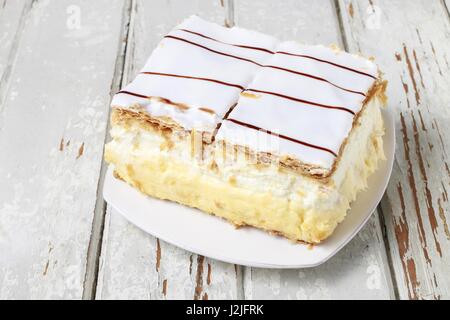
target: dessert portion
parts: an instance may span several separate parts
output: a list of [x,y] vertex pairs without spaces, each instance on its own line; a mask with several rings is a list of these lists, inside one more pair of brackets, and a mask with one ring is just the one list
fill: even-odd
[[111,130],[112,141],[105,146],[105,158],[114,168],[115,175],[148,195],[181,203],[226,219],[237,226],[250,225],[298,241],[317,243],[327,238],[344,218],[357,193],[366,187],[368,176],[375,171],[379,160],[383,159],[383,122],[380,110],[386,102],[385,92],[386,82],[381,80],[376,65],[369,60],[333,48],[302,45],[295,42],[281,42],[269,36],[238,28],[223,28],[194,16],[189,18],[163,38],[136,79],[114,96],[112,103]]

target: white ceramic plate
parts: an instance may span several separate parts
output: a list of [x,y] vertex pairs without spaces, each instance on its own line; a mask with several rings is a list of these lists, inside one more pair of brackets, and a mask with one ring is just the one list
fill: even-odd
[[391,112],[384,109],[383,113],[386,129],[384,140],[386,160],[381,163],[377,173],[371,176],[369,180],[369,188],[364,192],[359,194],[357,199],[353,204],[346,218],[336,229],[330,238],[312,249],[303,244],[297,244],[283,238],[270,235],[262,231],[249,227],[237,229],[232,225],[224,220],[172,202],[155,199],[144,195],[120,180],[113,178],[111,166],[105,178],[104,191],[104,199],[132,223],[148,233],[176,246],[201,255],[231,263],[255,267],[274,268],[299,268],[312,267],[322,264],[334,255],[347,244],[364,225],[374,211],[384,192],[390,177],[394,157],[395,143],[394,121]]

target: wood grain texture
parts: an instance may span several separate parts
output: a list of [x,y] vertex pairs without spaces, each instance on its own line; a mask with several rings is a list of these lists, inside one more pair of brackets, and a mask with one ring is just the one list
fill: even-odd
[[31,8],[31,1],[8,1],[4,0],[0,2],[0,79],[2,79],[4,74],[7,69],[10,69],[15,57],[16,51],[23,29],[23,25]]
[[445,10],[446,10],[450,20],[450,0],[442,0],[443,4],[444,8],[445,6]]
[[[223,263],[190,253],[159,240],[141,231],[133,226],[112,209],[108,208],[106,215],[101,257],[101,263],[96,296],[99,299],[130,299],[227,299],[240,297],[239,270],[233,265]],[[164,35],[185,18],[194,13],[213,21],[224,25],[226,8],[222,6],[220,1],[159,1],[134,1],[131,16],[130,32],[124,69],[123,85],[131,81],[142,67],[153,49]]]
[[450,84],[450,20],[443,1],[352,1],[339,1],[347,40],[352,50],[375,56],[389,83],[388,91],[389,105],[396,115],[397,137],[397,149],[393,172],[387,192],[382,202],[382,206],[399,295],[404,299],[450,299],[450,267],[450,237],[449,226],[450,220],[448,194],[450,187],[450,129],[450,93],[448,89]]
[[380,227],[375,215],[345,248],[323,265],[309,269],[296,269],[279,271],[275,270],[246,268],[243,275],[244,281],[245,299],[251,299],[349,299],[353,300],[364,299],[385,299],[394,298],[391,282],[390,273],[383,248],[383,240],[377,232]]
[[[376,214],[361,232],[337,255],[323,265],[314,269],[294,270],[270,270],[251,268],[244,268],[244,285],[245,299],[369,299],[384,299],[393,297],[393,292],[389,270],[386,261],[386,255],[378,217]],[[288,39],[317,44],[337,44],[343,47],[343,43],[339,32],[339,23],[333,1],[290,1],[276,2],[268,0],[262,1],[238,0],[235,3],[237,25],[249,28],[265,32],[283,39]]]
[[28,17],[31,7],[32,1],[8,1],[4,0],[0,2],[0,85],[0,112],[1,112],[6,93],[8,89],[9,80],[14,63],[17,56],[17,51],[24,28],[24,24]]
[[[97,192],[97,197],[93,214],[93,220],[90,239],[87,256],[85,277],[84,284],[83,299],[95,299],[99,266],[100,256],[106,209],[106,203],[103,198],[103,188],[107,167],[101,158],[102,163],[99,174]],[[116,57],[115,68],[113,78],[111,82],[110,97],[112,98],[115,92],[120,90],[123,78],[124,64],[130,27],[131,12],[133,3],[132,0],[124,0],[119,44]],[[109,141],[110,137],[109,132],[110,126],[107,120],[106,133],[104,142]]]
[[[2,79],[1,87],[6,89],[0,112],[0,226],[0,298],[81,298],[82,294],[87,250],[89,241],[106,125],[110,89],[118,45],[123,0],[78,1],[70,0],[53,1],[34,1],[18,26],[22,24],[14,58],[10,60],[10,76]],[[25,1],[8,1],[3,9],[9,10],[11,5],[30,4]]]
[[342,47],[339,25],[332,1],[327,0],[315,1],[293,0],[275,1],[265,0],[261,1],[241,0],[234,0],[235,16],[235,24],[241,27],[257,30],[261,32],[273,35],[282,40],[295,40],[303,43],[312,44],[336,44]]

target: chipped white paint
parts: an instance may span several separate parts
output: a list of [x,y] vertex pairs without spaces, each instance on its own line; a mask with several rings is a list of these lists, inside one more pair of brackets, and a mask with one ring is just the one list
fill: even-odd
[[[238,294],[238,282],[234,266],[205,258],[190,253],[158,240],[144,233],[126,221],[114,210],[108,209],[107,214],[102,249],[100,270],[96,295],[98,299],[124,298],[143,299],[215,299],[236,298]],[[221,24],[225,22],[225,10],[218,1],[159,1],[135,1],[133,5],[124,76],[124,83],[130,81],[144,64],[149,55],[161,38],[183,19],[192,14],[196,14]]]
[[[0,215],[0,298],[81,298],[85,271],[86,257],[89,241],[105,132],[110,88],[119,39],[122,8],[122,0],[108,1],[78,1],[81,10],[82,22],[80,30],[71,30],[66,27],[66,8],[76,1],[36,1],[28,10],[20,9],[24,14],[17,15],[19,30],[15,31],[11,20],[6,37],[10,40],[13,33],[20,33],[20,42],[1,49],[1,62],[9,54],[8,63],[12,63],[10,76],[2,78],[1,88],[6,88],[0,112]],[[27,6],[27,1],[7,1],[6,5],[0,9],[2,17],[15,14],[11,7],[23,2]]]
[[[345,31],[350,46],[352,50],[375,56],[389,83],[388,89],[389,107],[395,109],[397,124],[397,143],[396,158],[390,183],[382,204],[394,270],[400,298],[446,299],[450,298],[449,256],[450,244],[450,234],[448,225],[450,221],[450,203],[447,198],[450,187],[450,160],[449,156],[450,140],[450,93],[448,89],[450,84],[450,20],[444,1],[401,1],[375,0],[371,1],[340,1]],[[368,12],[372,11],[375,6],[381,13],[378,29],[367,29]]]

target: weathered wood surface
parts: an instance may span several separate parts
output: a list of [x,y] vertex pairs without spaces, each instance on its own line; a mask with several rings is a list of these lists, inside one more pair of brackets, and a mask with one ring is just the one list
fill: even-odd
[[450,220],[448,194],[450,187],[450,108],[450,75],[450,19],[443,1],[348,1],[338,1],[341,8],[346,37],[351,50],[375,56],[389,83],[388,95],[390,100],[389,105],[396,115],[397,135],[396,159],[389,187],[382,202],[382,206],[394,271],[400,298],[421,298],[425,299],[450,298],[450,237],[449,226]]
[[[142,299],[226,299],[240,297],[239,279],[239,269],[232,265],[208,259],[182,250],[148,235],[126,221],[117,213],[109,209],[106,216],[101,257],[101,263],[96,298],[101,299],[125,298]],[[191,14],[196,14],[221,24],[225,23],[227,9],[218,1],[159,1],[135,1],[132,8],[130,29],[124,71],[124,84],[132,80],[162,37],[178,23]]]
[[15,1],[1,1],[0,16],[1,61],[3,74],[1,85],[0,126],[0,256],[0,298],[82,298],[86,261],[91,232],[91,227],[108,112],[109,94],[119,40],[123,0],[77,1],[56,1]]
[[[385,268],[386,264],[384,244],[377,214],[364,229],[351,242],[344,250],[320,267],[302,270],[271,270],[252,268],[245,268],[244,275],[244,286],[245,298],[252,299],[330,299],[334,298],[347,299],[385,299],[393,296],[389,270]],[[282,39],[294,39],[305,43],[322,44],[336,44],[343,47],[339,24],[333,1],[290,1],[276,2],[269,0],[260,1],[240,0],[235,3],[236,25],[265,32]]]
[[299,1],[295,0],[275,1],[265,0],[261,1],[241,0],[234,0],[235,18],[235,24],[241,27],[257,30],[261,32],[273,35],[282,40],[295,40],[309,44],[336,44],[343,47],[339,25],[333,1],[332,0],[318,1]]

